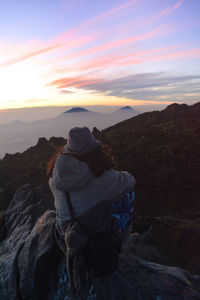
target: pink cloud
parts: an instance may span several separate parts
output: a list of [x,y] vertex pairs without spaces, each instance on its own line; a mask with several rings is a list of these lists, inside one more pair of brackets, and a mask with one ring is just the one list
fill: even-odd
[[108,69],[109,67],[116,66],[128,66],[130,65],[142,63],[144,58],[143,56],[147,56],[151,55],[155,53],[159,53],[164,51],[168,51],[173,49],[177,46],[174,46],[170,47],[158,48],[149,50],[134,52],[131,53],[126,55],[111,55],[105,54],[100,57],[97,58],[92,60],[90,59],[76,65],[73,64],[72,66],[68,65],[67,67],[63,68],[57,70],[57,73],[59,73],[66,70],[68,71],[81,72],[86,71],[88,72],[92,70],[96,70],[96,72],[100,72],[98,71],[104,68],[104,69]]
[[[76,66],[71,67],[71,70],[68,66],[67,69],[68,71],[81,72],[87,71],[88,74],[81,75],[76,77],[72,77],[62,78],[54,81],[49,84],[55,86],[59,88],[70,87],[70,86],[75,87],[81,86],[83,82],[89,82],[90,85],[93,80],[97,81],[98,80],[105,80],[103,71],[104,71],[110,67],[115,66],[113,67],[120,66],[118,67],[130,66],[135,64],[139,64],[149,60],[154,59],[154,57],[158,57],[162,52],[174,50],[177,47],[175,46],[171,47],[167,47],[135,52],[128,55],[115,56],[111,56],[105,55],[98,59],[91,61],[89,61],[85,64],[81,66],[79,65],[76,69]],[[155,53],[159,53],[156,56]]]
[[[33,51],[31,51],[10,59],[0,64],[1,68],[3,66],[8,66],[14,64],[41,54],[46,53],[59,48],[66,46],[70,48],[71,48],[70,42],[76,46],[80,46],[87,43],[91,41],[92,37],[84,39],[84,38],[80,36],[80,37],[75,36],[75,34],[79,33],[98,23],[100,21],[104,20],[105,18],[113,16],[120,12],[120,11],[129,7],[141,0],[133,0],[128,2],[127,2],[120,6],[114,8],[87,21],[57,37],[48,43],[46,47],[40,48]],[[70,41],[72,38],[81,40],[82,38],[82,43],[79,43],[74,41]]]
[[178,3],[173,6],[173,10],[176,10],[177,9],[183,4],[184,0],[180,0]]
[[[123,62],[123,60],[116,62],[117,65],[126,66],[128,66],[139,63],[144,63],[150,61],[160,61],[160,60],[164,61],[171,60],[192,59],[199,58],[200,56],[200,48],[187,50],[173,52],[160,54],[159,52],[166,51],[170,51],[178,47],[175,46],[174,47],[162,48],[154,49],[136,53],[135,52],[134,57],[127,58],[125,57]],[[138,61],[136,58],[138,55]],[[155,56],[155,53],[159,53],[157,54]]]
[[24,54],[22,54],[22,55],[11,59],[4,62],[0,64],[0,67],[4,67],[20,62],[32,57],[48,52],[52,50],[54,50],[60,46],[55,45],[53,46],[51,46],[47,47]]
[[80,36],[80,37],[75,40],[74,40],[67,42],[58,44],[54,44],[54,45],[49,43],[49,45],[45,47],[32,51],[28,51],[25,53],[16,57],[9,59],[6,61],[0,64],[1,67],[5,67],[11,65],[25,60],[51,51],[56,50],[59,48],[68,46],[67,47],[67,49],[70,49],[78,47],[86,44],[94,39],[94,37],[90,36]]
[[58,80],[56,80],[50,83],[50,85],[55,86],[60,89],[68,87],[73,87],[80,88],[80,87],[92,84],[101,83],[105,81],[105,80],[98,78],[91,78],[87,76],[78,76],[76,77],[72,77],[62,78]]
[[87,30],[88,29],[92,26],[96,25],[101,21],[102,21],[108,17],[113,17],[118,13],[123,10],[132,6],[142,0],[134,0],[127,2],[120,6],[114,8],[108,11],[88,20],[72,29],[62,34],[54,39],[55,42],[57,42],[65,40],[73,37],[78,33],[80,34],[83,30]]
[[[86,87],[105,83],[112,82],[112,80],[104,75],[101,71],[105,67],[103,66],[109,67],[113,65],[116,66],[130,66],[134,64],[137,64],[152,61],[161,61],[187,59],[196,58],[200,58],[200,48],[195,49],[191,49],[180,51],[172,51],[178,47],[174,46],[174,47],[161,48],[157,49],[153,49],[144,51],[136,52],[134,54],[125,56],[121,56],[110,58],[102,57],[101,61],[96,62],[87,67],[92,69],[96,68],[100,68],[91,74],[79,76],[62,78],[51,82],[49,85],[54,86],[59,89],[63,89],[69,87],[82,88]],[[121,75],[117,77],[120,80]]]
[[122,10],[126,9],[140,1],[141,0],[134,0],[127,2],[120,6],[116,7],[115,8],[108,11],[92,19],[85,23],[87,24],[94,25],[94,23],[96,23],[101,20],[106,19],[104,18],[110,17],[115,15]]
[[[57,50],[62,47],[68,50],[76,49],[78,47],[85,45],[94,40],[99,38],[98,34],[94,36],[84,35],[77,36],[77,34],[91,27],[107,18],[113,17],[120,13],[122,10],[127,9],[135,4],[141,0],[132,0],[110,10],[93,18],[74,28],[55,38],[44,46],[39,48],[35,47],[35,50],[25,52],[20,55],[1,63],[0,66],[3,67],[11,65],[39,55],[51,52]],[[57,59],[53,62],[67,60],[75,58],[82,57],[89,54],[95,54],[99,52],[105,51],[130,44],[136,42],[152,38],[158,36],[158,35],[167,33],[165,26],[161,26],[151,31],[137,36],[116,40],[109,42],[103,44],[89,49],[70,54],[66,57],[60,56],[62,57]],[[139,59],[135,59],[135,52],[134,54],[117,56],[115,55],[104,55],[99,58],[91,60],[91,59],[79,64],[77,68],[73,64],[73,70],[70,66],[66,66],[67,69],[72,71],[76,70],[81,71],[85,70],[86,71],[108,65],[110,66],[116,63],[118,65],[126,65],[131,62],[136,63],[140,63],[142,58],[137,55]],[[184,0],[180,0],[171,8],[167,9],[159,14],[158,17],[163,16],[179,8],[183,4]],[[65,71],[65,68],[59,70],[61,71]],[[151,20],[154,22],[154,19]],[[52,60],[49,62],[52,63]]]
[[169,8],[166,9],[162,11],[159,15],[160,16],[165,16],[170,14],[179,8],[184,2],[184,0],[180,0],[180,1],[176,3],[173,7]]
[[175,60],[184,59],[192,59],[199,58],[200,56],[200,48],[196,48],[198,49],[192,49],[180,51],[178,51],[170,53],[159,55],[155,57],[152,57],[151,60],[172,60],[177,59]]
[[131,37],[126,38],[118,40],[115,40],[111,42],[105,43],[99,46],[94,47],[83,51],[80,51],[76,53],[69,54],[69,55],[62,58],[59,60],[66,59],[72,59],[85,56],[85,55],[99,53],[97,52],[105,51],[111,49],[112,49],[136,42],[149,39],[157,36],[160,34],[165,34],[168,32],[163,30],[167,29],[166,28],[166,26],[161,26],[151,31],[137,36]]

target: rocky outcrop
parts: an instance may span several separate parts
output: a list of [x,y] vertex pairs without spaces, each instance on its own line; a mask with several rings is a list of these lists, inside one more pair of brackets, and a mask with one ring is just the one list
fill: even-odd
[[119,271],[113,274],[111,274],[97,280],[96,287],[98,294],[97,299],[108,299],[109,294],[110,295],[109,299],[146,300],[160,299],[165,300],[177,299],[182,300],[200,299],[200,289],[199,291],[200,278],[192,276],[189,273],[178,268],[169,267],[148,262],[132,255],[122,254],[120,257]]
[[5,234],[4,223],[4,217],[1,211],[0,213],[0,242],[5,238]]
[[[55,219],[55,211],[52,210],[53,206],[52,196],[47,186],[39,186],[35,188],[29,185],[25,185],[18,189],[14,196],[6,213],[5,220],[5,225],[7,229],[7,237],[0,246],[0,299],[8,300],[46,300],[65,300],[69,299],[67,287],[67,274],[65,264],[65,257],[57,247],[54,239],[54,235],[53,231]],[[200,277],[192,275],[188,272],[178,268],[165,266],[151,263],[135,256],[131,252],[131,245],[119,255],[119,269],[115,272],[95,279],[92,287],[89,292],[87,299],[94,299],[101,300],[107,299],[148,300],[185,300],[200,299]]]
[[[51,253],[54,250],[55,244],[52,232],[55,219],[55,212],[53,211],[45,212],[49,209],[53,209],[53,198],[48,186],[42,186],[34,187],[30,185],[24,185],[18,189],[14,196],[4,217],[4,225],[7,233],[5,239],[0,246],[0,268],[1,272],[0,287],[0,299],[37,299],[40,290],[39,285],[44,284],[43,290],[49,290],[49,286],[47,287],[41,279],[46,273],[49,279],[44,282],[51,285],[51,275],[56,276],[55,267],[57,260],[52,259]],[[31,291],[33,291],[33,285],[36,292],[31,297]],[[38,218],[44,213],[43,217],[39,219]],[[46,272],[47,270],[52,272]]]
[[0,211],[3,210],[7,209],[7,208],[9,205],[10,201],[11,201],[14,194],[14,187],[11,185],[7,183],[4,188],[1,188],[0,191]]
[[188,270],[195,274],[200,274],[200,226],[199,217],[193,220],[181,219],[169,217],[158,217],[154,218],[146,217],[137,217],[133,223],[133,231],[140,232],[141,234],[141,239],[135,248],[135,254],[148,260],[158,263],[169,265],[178,266]]
[[15,189],[23,185],[28,183],[33,185],[46,184],[48,180],[46,172],[47,168],[47,163],[59,150],[66,142],[64,138],[59,138],[53,137],[48,140],[44,138],[39,138],[38,142],[35,146],[31,147],[22,153],[10,154],[6,154],[4,158],[0,162],[0,188],[5,188],[5,185],[9,182]]

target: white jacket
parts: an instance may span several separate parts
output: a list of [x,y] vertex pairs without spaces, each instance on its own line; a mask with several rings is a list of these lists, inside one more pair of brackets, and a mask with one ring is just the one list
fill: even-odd
[[54,196],[57,215],[57,224],[61,225],[65,222],[71,219],[66,200],[65,191],[69,191],[74,210],[77,217],[82,215],[98,204],[102,201],[111,201],[124,192],[132,190],[136,182],[134,177],[130,173],[123,171],[117,171],[113,169],[105,171],[103,175],[99,177],[95,177],[90,170],[87,164],[69,155],[61,154],[56,161],[52,176],[49,181],[49,184]]

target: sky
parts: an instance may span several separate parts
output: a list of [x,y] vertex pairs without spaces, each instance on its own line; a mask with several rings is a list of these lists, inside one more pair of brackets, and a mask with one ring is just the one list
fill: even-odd
[[130,105],[134,106],[157,105],[167,105],[174,102],[192,104],[200,100],[200,20],[199,16],[200,6],[200,0],[100,0],[42,0],[0,0],[0,110],[25,107],[103,105]]

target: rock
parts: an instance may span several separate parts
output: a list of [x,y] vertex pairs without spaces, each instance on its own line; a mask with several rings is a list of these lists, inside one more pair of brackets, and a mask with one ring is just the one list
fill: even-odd
[[35,299],[53,299],[50,294],[53,294],[52,290],[56,284],[58,276],[57,271],[57,266],[59,265],[60,253],[54,240],[53,229],[55,218],[55,211],[47,211],[38,221],[29,234],[26,227],[24,228],[26,233],[21,239],[16,239],[13,237],[7,240],[3,246],[4,251],[1,255],[0,260],[1,273],[0,290],[0,299]]
[[135,300],[153,300],[157,299],[167,300],[176,299],[183,300],[200,299],[200,277],[194,277],[189,273],[177,268],[170,267],[154,264],[132,255],[122,254],[119,260],[119,271],[105,276],[96,280],[95,286],[97,290],[97,300],[102,299],[100,300],[108,299],[109,294],[109,299],[122,300],[120,299]]
[[62,258],[62,254],[57,247],[54,237],[53,230],[55,219],[55,211],[47,211],[38,221],[35,226],[25,240],[18,257],[18,262],[19,282],[18,289],[22,299],[36,300],[37,299],[54,299],[54,294],[56,287],[57,281],[59,277],[58,270],[59,263]]
[[0,242],[4,239],[6,232],[5,233],[4,222],[4,217],[2,213],[0,211]]
[[[41,275],[42,273],[40,267],[44,266],[51,251],[51,249],[54,249],[55,243],[52,236],[52,228],[55,217],[55,213],[54,211],[45,215],[37,222],[38,218],[48,209],[53,209],[53,197],[47,185],[35,187],[28,185],[24,185],[17,190],[10,204],[5,216],[5,226],[7,233],[7,238],[1,243],[0,250],[0,268],[1,272],[0,287],[0,299],[30,299],[22,297],[25,293],[25,286],[29,287],[32,276],[34,276],[34,284],[37,282],[41,283],[41,280],[36,276],[37,272],[38,261],[40,261],[39,268]],[[55,264],[54,260],[50,256],[49,261]],[[40,238],[39,243],[37,240],[37,236],[40,232]],[[30,276],[27,276],[27,270]],[[23,276],[26,272],[26,278]],[[36,245],[36,241],[38,245],[38,249]],[[49,277],[51,279],[51,273]]]
[[55,156],[60,149],[66,142],[65,138],[60,138],[52,137],[49,141],[45,138],[40,138],[35,146],[29,148],[22,153],[8,154],[0,161],[0,188],[4,188],[6,182],[10,182],[15,188],[15,190],[21,186],[28,183],[34,185],[45,184],[48,182],[47,173],[47,164],[50,159]]
[[[16,192],[8,208],[6,216],[6,226],[8,231],[8,235],[10,235],[18,228],[22,229],[22,232],[24,226],[27,225],[30,227],[29,232],[35,224],[38,217],[43,214],[46,210],[54,208],[53,201],[53,196],[48,186],[46,185],[42,185],[35,187],[29,184],[27,184],[20,187]],[[24,233],[19,231],[19,235]]]
[[14,194],[14,189],[12,185],[8,183],[7,183],[4,188],[0,190],[0,211],[3,210],[7,209],[7,208],[9,205],[10,201],[11,201]]
[[[9,300],[65,300],[70,299],[67,287],[68,278],[65,263],[65,258],[62,252],[58,248],[55,242],[54,233],[55,211],[51,210],[43,211],[52,207],[52,196],[46,186],[40,186],[35,188],[30,185],[26,185],[18,189],[11,202],[6,217],[7,237],[0,246],[0,299]],[[132,248],[129,252],[119,254],[119,266],[118,271],[95,279],[92,287],[89,292],[87,299],[103,300],[112,299],[119,300],[123,299],[132,300],[184,300],[200,299],[200,276],[195,276],[184,270],[177,268],[164,266],[149,262],[131,254]],[[132,240],[138,243],[139,235],[132,235]],[[126,239],[130,242],[131,238]]]
[[[143,218],[139,218],[134,221],[133,229],[137,231],[141,229],[140,233],[143,233],[141,240],[135,247],[135,254],[148,260],[158,263],[174,266],[178,266],[188,270],[195,274],[200,274],[200,224],[198,218],[195,220],[180,219],[167,217],[154,218],[154,220],[145,217]],[[147,225],[149,221],[149,226],[147,231]],[[146,230],[144,233],[144,228]]]
[[136,247],[141,240],[141,235],[139,233],[135,232],[136,233],[131,233],[129,232],[126,238],[123,243],[121,248],[121,252],[126,253],[133,253]]

